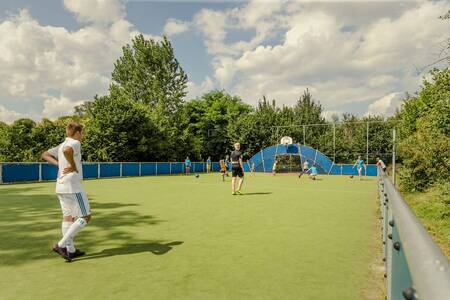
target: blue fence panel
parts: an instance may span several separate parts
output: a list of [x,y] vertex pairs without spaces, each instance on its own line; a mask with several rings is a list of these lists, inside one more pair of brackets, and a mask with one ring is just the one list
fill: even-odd
[[291,144],[287,146],[286,153],[291,154],[299,154],[299,150],[297,145],[295,144]]
[[83,178],[98,178],[98,163],[85,163],[82,165],[83,171]]
[[244,172],[250,172],[250,168],[251,166],[250,161],[245,162],[243,164],[244,168]]
[[100,177],[116,177],[120,176],[120,164],[118,163],[100,163]]
[[141,163],[141,174],[142,176],[147,175],[156,175],[156,163]]
[[41,171],[42,171],[41,175],[42,180],[56,180],[58,171],[58,167],[50,164],[43,163],[41,167],[42,168]]
[[212,171],[216,172],[220,171],[220,163],[218,162],[213,162],[212,165]]
[[163,175],[170,174],[170,163],[157,163],[157,175]]
[[174,162],[172,163],[171,164],[171,174],[180,174],[184,172],[184,163],[180,162]]
[[301,155],[309,161],[314,161],[315,159],[316,154],[316,150],[310,147],[303,145],[301,145]]
[[122,176],[139,176],[139,163],[122,163]]
[[35,181],[39,180],[39,163],[21,164],[16,164],[12,163],[10,164],[3,164],[2,174],[3,182],[8,183],[18,182]]
[[318,174],[323,174],[321,175],[328,174],[328,171],[327,171],[320,166],[321,165],[316,164],[316,169],[317,167]]
[[366,168],[366,173],[367,171],[366,175],[369,176],[377,176],[377,166],[375,165],[367,165]]
[[197,162],[193,162],[191,166],[191,172],[200,173],[198,172],[203,172],[203,163]]
[[317,152],[316,157],[316,161],[315,159],[316,164],[320,166],[324,171],[327,175],[330,170],[333,164],[333,163],[328,157],[323,154],[319,152]]
[[342,167],[342,174],[345,175],[358,175],[358,173],[356,167],[353,167],[353,165],[345,164],[343,164]]
[[263,150],[263,154],[264,162],[263,166],[264,168],[264,172],[272,172],[272,169],[274,161],[275,156],[278,151],[277,150],[277,146],[271,146]]
[[342,167],[339,163],[338,165],[333,165],[331,169],[330,175],[341,175]]

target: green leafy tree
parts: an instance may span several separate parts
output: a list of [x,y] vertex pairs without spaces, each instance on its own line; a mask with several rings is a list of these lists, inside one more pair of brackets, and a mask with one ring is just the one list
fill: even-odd
[[36,161],[35,152],[35,142],[36,142],[33,138],[33,131],[36,126],[36,122],[30,119],[18,119],[8,127],[3,129],[3,135],[4,139],[1,144],[2,146],[0,149],[0,156],[6,161],[16,162],[31,161]]
[[196,158],[205,160],[209,156],[216,160],[222,158],[226,153],[230,151],[233,143],[240,140],[235,123],[236,123],[239,117],[247,114],[251,111],[251,107],[243,103],[241,99],[230,95],[222,91],[212,91],[199,98],[186,103],[183,111],[184,121],[181,127],[185,128],[187,135],[194,145],[191,149],[191,155]]
[[128,44],[122,48],[123,54],[116,62],[112,74],[112,78],[113,82],[110,91],[112,94],[116,92],[123,94],[133,101],[145,104],[152,111],[168,116],[178,111],[186,95],[187,81],[187,76],[175,57],[173,49],[169,40],[164,37],[162,41],[158,42],[152,39],[146,39],[141,33],[133,39],[131,45]]
[[401,109],[395,118],[396,124],[400,131],[399,155],[402,160],[403,166],[401,174],[403,187],[407,190],[412,191],[416,190],[421,191],[426,189],[435,183],[441,183],[448,180],[450,174],[450,69],[440,70],[435,70],[431,72],[432,80],[424,80],[424,86],[417,96],[406,99]]
[[126,97],[102,96],[104,97],[96,97],[95,101],[90,105],[86,113],[86,118],[85,139],[83,145],[85,158],[89,161],[157,161],[165,150],[160,148],[161,142],[160,136],[157,128],[148,111],[144,105],[131,100]]

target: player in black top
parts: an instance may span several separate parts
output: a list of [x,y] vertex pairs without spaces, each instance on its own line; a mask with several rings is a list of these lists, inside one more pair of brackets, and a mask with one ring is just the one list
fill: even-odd
[[[244,179],[244,173],[243,168],[242,155],[240,151],[240,144],[235,142],[234,146],[235,150],[231,152],[230,158],[232,166],[232,194],[235,195],[237,194],[242,195],[241,190]],[[236,191],[236,177],[239,177],[238,189]]]

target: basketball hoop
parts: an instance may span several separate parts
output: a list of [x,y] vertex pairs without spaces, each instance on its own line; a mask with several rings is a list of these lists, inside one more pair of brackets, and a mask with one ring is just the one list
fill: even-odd
[[284,138],[283,136],[280,142],[280,144],[283,144],[287,146],[287,145],[292,144],[293,144],[293,140],[292,138],[288,136],[284,136]]

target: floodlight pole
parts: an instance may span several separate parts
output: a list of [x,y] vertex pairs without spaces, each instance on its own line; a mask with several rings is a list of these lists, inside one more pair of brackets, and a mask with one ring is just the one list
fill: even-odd
[[306,129],[305,130],[306,126],[304,124],[303,126],[303,145],[307,145],[305,143]]
[[336,125],[337,124],[333,123],[333,161],[335,164],[336,154]]
[[367,121],[366,126],[366,162],[368,165],[369,161],[369,124]]
[[393,128],[393,140],[392,157],[392,181],[395,188],[396,185],[396,130],[397,129]]

